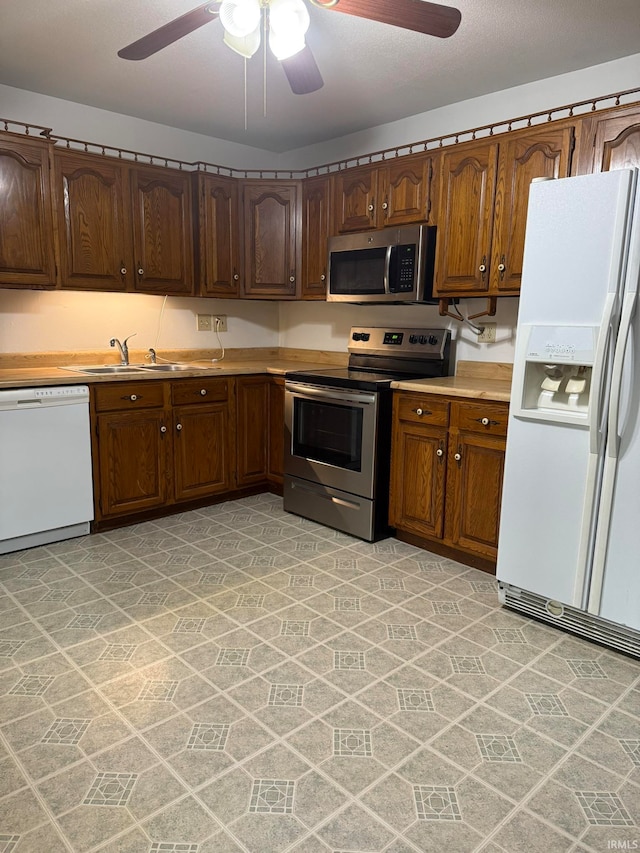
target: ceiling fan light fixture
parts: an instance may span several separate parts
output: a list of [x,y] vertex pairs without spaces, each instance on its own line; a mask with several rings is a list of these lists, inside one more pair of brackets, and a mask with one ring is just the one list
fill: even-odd
[[260,26],[258,25],[254,31],[243,37],[235,37],[225,30],[223,40],[226,45],[241,56],[248,59],[252,57],[257,51],[260,46],[261,39]]
[[304,49],[305,45],[305,41],[304,36],[299,37],[295,36],[281,35],[277,34],[274,30],[270,30],[269,35],[269,46],[276,59],[280,61],[287,59],[295,55]]
[[261,14],[260,0],[223,0],[219,13],[225,32],[234,37],[242,39],[251,35],[260,26]]
[[283,60],[291,57],[303,50],[305,46],[305,36],[310,24],[310,17],[303,0],[269,0],[269,44],[272,51],[278,60]]

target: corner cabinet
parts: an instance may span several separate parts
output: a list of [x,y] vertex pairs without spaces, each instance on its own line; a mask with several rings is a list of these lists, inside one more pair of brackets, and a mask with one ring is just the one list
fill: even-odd
[[440,297],[509,295],[518,293],[521,280],[529,186],[533,178],[541,177],[565,177],[569,175],[574,141],[574,126],[565,124],[536,130],[514,131],[497,141],[462,143],[442,153],[440,188],[437,220],[439,225],[435,269],[435,293]]
[[214,296],[222,298],[237,298],[240,293],[242,270],[242,247],[238,180],[230,177],[200,173],[194,177],[196,190],[198,217],[198,263],[199,291],[201,296]]
[[54,288],[57,283],[55,249],[55,238],[50,173],[50,163],[51,143],[26,137],[3,136],[0,140],[0,185],[3,189],[0,195],[0,287]]
[[269,299],[295,298],[299,291],[299,282],[301,274],[301,181],[269,181],[243,181],[243,224],[245,251],[243,295],[250,298]]
[[399,157],[387,162],[347,169],[332,175],[332,206],[333,210],[332,233],[346,233],[414,223],[432,223],[434,159],[437,155],[425,154]]
[[496,562],[508,411],[508,404],[471,401],[397,391],[394,395],[390,505],[390,522],[402,537],[404,533],[425,547],[487,570],[493,570]]

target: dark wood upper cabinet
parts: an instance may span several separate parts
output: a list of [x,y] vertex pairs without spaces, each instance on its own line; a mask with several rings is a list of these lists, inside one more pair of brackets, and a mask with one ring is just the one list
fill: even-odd
[[133,208],[134,260],[135,289],[141,292],[191,295],[194,291],[193,258],[193,234],[190,174],[161,167],[147,166],[138,166],[130,170]]
[[55,238],[50,175],[50,155],[51,143],[25,137],[18,138],[7,135],[0,139],[0,234],[0,286],[8,287],[52,288],[56,286]]
[[574,125],[559,124],[505,135],[500,142],[495,140],[461,144],[442,154],[438,219],[438,233],[436,255],[435,288],[438,296],[493,295],[517,294],[520,288],[529,187],[532,179],[539,177],[563,178],[570,174],[574,137]]
[[432,222],[433,174],[434,154],[425,154],[398,157],[391,160],[348,169],[332,174],[333,211],[332,234],[367,230],[399,225]]
[[235,298],[239,296],[242,272],[241,223],[239,212],[239,200],[238,180],[230,177],[201,173],[196,176],[198,207],[198,257],[200,294],[204,296],[215,296],[225,298]]
[[640,107],[636,105],[611,111],[604,116],[596,114],[590,116],[584,121],[585,127],[581,137],[581,147],[578,167],[579,173],[597,172],[636,167],[640,167]]
[[243,181],[243,214],[245,255],[243,296],[256,298],[295,298],[301,273],[301,182],[280,180],[276,181]]
[[327,278],[329,222],[329,176],[320,176],[304,180],[302,187],[302,279],[300,293],[301,299],[325,299]]
[[488,273],[493,227],[493,215],[498,155],[498,144],[484,142],[452,148],[442,155],[436,258],[436,285],[438,294],[484,294],[490,285]]
[[128,174],[125,166],[108,158],[63,150],[54,152],[56,203],[60,249],[61,283],[66,288],[117,291],[131,289],[134,281],[132,237],[128,196]]

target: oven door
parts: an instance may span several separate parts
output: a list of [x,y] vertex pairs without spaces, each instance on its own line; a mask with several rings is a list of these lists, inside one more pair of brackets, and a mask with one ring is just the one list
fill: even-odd
[[378,394],[369,392],[317,386],[287,381],[285,385],[285,474],[371,499],[374,495],[376,447],[376,431],[378,416]]

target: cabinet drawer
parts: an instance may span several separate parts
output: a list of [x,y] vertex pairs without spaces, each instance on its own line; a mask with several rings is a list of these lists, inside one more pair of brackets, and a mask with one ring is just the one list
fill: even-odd
[[455,403],[452,415],[452,421],[459,429],[478,433],[505,436],[507,431],[508,409],[507,405],[476,403]]
[[146,382],[116,383],[94,387],[96,406],[96,411],[101,412],[137,408],[163,407],[164,403],[164,383],[155,381]]
[[229,382],[226,378],[187,379],[171,382],[171,400],[174,405],[179,405],[223,401],[228,399],[229,391]]
[[449,403],[439,398],[422,394],[414,394],[402,393],[396,396],[396,417],[405,422],[418,423],[432,425],[447,426],[449,421]]

